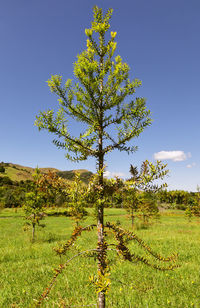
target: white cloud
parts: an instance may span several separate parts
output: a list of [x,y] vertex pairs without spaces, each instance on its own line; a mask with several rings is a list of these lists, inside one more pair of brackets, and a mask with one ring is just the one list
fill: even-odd
[[189,164],[185,167],[190,168],[197,166],[196,165],[196,163],[194,162],[191,164]]
[[103,173],[105,177],[110,177],[111,176],[111,172],[110,171],[106,171]]
[[104,174],[105,177],[112,177],[110,178],[117,177],[121,178],[125,177],[125,174],[121,172],[115,172],[105,171]]
[[[182,151],[161,151],[154,154],[154,159],[159,160],[171,160],[175,162],[179,161],[183,161],[187,159],[187,156],[184,152]],[[191,157],[191,153],[190,155],[187,155],[189,156]]]

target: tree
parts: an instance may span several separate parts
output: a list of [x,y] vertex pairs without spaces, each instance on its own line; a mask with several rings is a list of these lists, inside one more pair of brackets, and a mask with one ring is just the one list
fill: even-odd
[[129,214],[129,215],[131,219],[131,223],[133,229],[135,217],[135,212],[137,212],[139,204],[138,192],[137,191],[134,187],[126,186],[126,188],[124,190],[123,204],[125,208]]
[[40,227],[44,227],[45,225],[40,223],[41,220],[45,218],[44,208],[46,204],[46,196],[44,192],[40,189],[40,185],[39,184],[42,177],[42,175],[39,169],[37,168],[36,167],[34,174],[33,173],[34,180],[29,187],[30,191],[25,193],[23,208],[25,215],[25,217],[26,221],[24,230],[26,230],[28,225],[32,227],[32,242],[36,241],[35,240],[35,229],[37,224]]
[[197,191],[193,197],[191,196],[188,201],[188,205],[185,211],[185,215],[186,215],[190,223],[192,217],[194,216],[199,217],[200,217],[200,188],[197,184]]
[[126,182],[125,196],[124,200],[125,206],[130,214],[132,222],[132,228],[134,221],[134,212],[140,212],[144,223],[147,223],[150,217],[156,216],[158,213],[158,208],[156,202],[155,193],[162,190],[164,187],[168,187],[166,183],[160,184],[156,183],[157,180],[163,180],[166,175],[170,172],[164,168],[168,165],[160,163],[162,162],[157,160],[155,164],[146,160],[141,165],[140,171],[138,171],[138,168],[130,164],[130,168],[131,178]]
[[0,177],[0,186],[7,185],[13,185],[13,181],[7,176],[3,176],[5,177]]
[[[96,187],[98,194],[98,199],[96,203],[97,213],[97,229],[98,235],[97,246],[98,272],[97,277],[98,306],[101,308],[105,307],[105,295],[107,291],[107,244],[105,239],[104,212],[105,199],[104,196],[104,168],[105,156],[115,149],[129,153],[133,153],[138,147],[130,143],[132,139],[138,137],[146,127],[151,124],[150,112],[146,107],[146,103],[143,97],[132,98],[137,88],[141,86],[141,81],[137,79],[129,81],[129,66],[123,62],[121,57],[118,54],[114,59],[114,53],[116,49],[116,41],[115,43],[116,32],[111,32],[111,37],[107,41],[106,34],[110,27],[109,23],[113,10],[110,8],[104,16],[102,10],[96,6],[93,8],[94,16],[90,29],[86,29],[85,33],[87,37],[87,49],[77,56],[77,60],[74,65],[74,69],[75,81],[68,79],[62,87],[62,76],[56,75],[52,76],[48,83],[50,90],[58,96],[59,108],[57,112],[50,110],[41,113],[37,117],[36,124],[40,130],[45,129],[57,136],[53,141],[56,146],[66,150],[66,158],[75,161],[81,161],[85,160],[89,157],[94,157],[96,161],[98,178],[98,184]],[[69,118],[82,123],[85,130],[81,131],[80,136],[75,136],[71,134],[66,123]],[[107,228],[113,229],[113,232],[117,232],[113,226],[107,224]],[[73,234],[80,234],[80,229]]]
[[46,201],[45,204],[46,207],[51,206],[56,206],[63,205],[63,203],[67,200],[68,192],[70,185],[67,180],[62,178],[55,172],[48,171],[47,173],[41,174],[39,170],[37,171],[40,175],[35,178],[35,184],[37,187],[38,191],[43,192],[45,196]]
[[39,227],[44,227],[44,224],[40,224],[40,220],[42,220],[45,216],[43,207],[45,203],[45,198],[44,194],[40,192],[40,193],[36,190],[35,190],[31,192],[27,192],[25,195],[25,200],[23,208],[25,213],[26,225],[30,226],[31,224],[32,228],[32,242],[34,242],[35,238],[35,231],[36,225],[41,226]]
[[5,169],[4,166],[0,165],[0,173],[5,173]]

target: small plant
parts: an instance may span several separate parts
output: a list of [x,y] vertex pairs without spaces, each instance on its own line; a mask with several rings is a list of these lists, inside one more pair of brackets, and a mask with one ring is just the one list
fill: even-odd
[[32,227],[32,242],[36,241],[35,240],[35,230],[36,226],[43,227],[46,225],[40,223],[40,221],[44,219],[45,215],[43,208],[43,207],[45,203],[45,197],[43,193],[40,193],[36,191],[32,191],[25,194],[25,200],[23,208],[24,209],[26,222],[24,230],[28,229],[25,227],[30,226]]
[[188,223],[189,221],[190,223],[193,216],[193,212],[191,208],[191,206],[188,206],[186,210],[185,209],[185,214],[188,219]]
[[41,174],[40,170],[36,167],[34,175],[33,173],[34,180],[31,184],[29,188],[29,192],[26,193],[24,203],[23,210],[24,208],[26,222],[25,227],[25,231],[27,226],[32,226],[32,240],[34,243],[35,237],[35,230],[36,226],[42,227],[46,226],[40,222],[46,216],[45,212],[45,208],[52,204],[57,193],[61,191],[61,189],[66,188],[66,183],[56,175],[50,172],[47,174]]
[[135,187],[128,187],[128,189],[126,189],[124,193],[123,204],[129,215],[131,219],[131,223],[133,229],[134,225],[136,214],[138,210],[139,204],[139,198],[137,190],[136,191]]
[[154,218],[158,219],[159,217],[159,209],[158,209],[156,197],[154,193],[146,192],[142,192],[144,193],[139,194],[139,197],[138,216],[142,221],[145,226],[148,226],[149,223],[152,218]]

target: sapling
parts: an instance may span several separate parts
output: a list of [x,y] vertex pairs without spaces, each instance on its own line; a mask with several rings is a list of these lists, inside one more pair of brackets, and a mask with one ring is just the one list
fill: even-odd
[[[97,260],[97,275],[93,282],[97,293],[99,308],[104,308],[106,303],[106,294],[109,288],[110,281],[107,254],[110,248],[106,240],[106,230],[110,230],[115,236],[117,243],[114,247],[117,252],[126,260],[133,261],[137,260],[142,262],[145,260],[130,253],[128,249],[125,245],[125,238],[127,237],[131,240],[135,240],[134,236],[109,223],[104,224],[104,209],[106,201],[104,179],[105,159],[106,155],[115,150],[125,151],[127,153],[133,153],[138,147],[130,141],[139,136],[151,123],[150,111],[146,108],[146,100],[142,97],[134,97],[137,88],[141,86],[141,82],[138,78],[130,81],[129,76],[129,66],[123,62],[121,57],[118,55],[114,57],[116,46],[115,38],[117,33],[111,31],[108,38],[108,32],[110,28],[110,20],[113,10],[110,8],[104,16],[102,9],[95,6],[93,10],[94,12],[94,19],[91,24],[91,28],[84,30],[87,37],[87,49],[77,56],[77,60],[74,64],[74,71],[75,81],[68,79],[62,86],[62,76],[58,75],[54,75],[48,80],[48,84],[52,92],[58,96],[59,108],[57,112],[50,110],[41,113],[37,117],[36,124],[40,130],[45,129],[54,134],[55,138],[53,141],[56,146],[65,150],[67,159],[74,161],[83,161],[90,157],[95,158],[97,169],[96,202],[95,206],[97,211],[97,247],[90,252],[95,253]],[[62,253],[65,254],[77,238],[84,231],[88,231],[94,228],[94,225],[83,228],[79,226],[75,229],[71,238],[64,246],[57,250],[58,254]],[[68,119],[72,119],[83,124],[79,135],[73,135],[68,128]],[[38,305],[44,300],[58,275],[67,266],[67,262],[57,270],[57,273],[39,301]]]
[[166,183],[159,184],[157,181],[163,180],[169,171],[166,169],[167,165],[162,163],[158,161],[154,164],[146,159],[142,164],[139,172],[137,167],[132,165],[130,167],[131,178],[127,180],[125,184],[124,195],[124,203],[125,207],[130,214],[133,228],[134,220],[136,213],[140,213],[138,216],[142,218],[144,224],[148,224],[149,218],[158,216],[158,210],[156,196],[155,194],[159,191],[161,191],[164,187],[168,187]]
[[40,223],[41,220],[46,216],[44,212],[43,206],[45,201],[44,194],[40,193],[36,192],[38,191],[33,191],[25,194],[25,200],[23,208],[25,213],[26,225],[27,226],[31,226],[32,228],[32,242],[36,241],[35,240],[35,230],[36,226],[44,227],[45,225]]

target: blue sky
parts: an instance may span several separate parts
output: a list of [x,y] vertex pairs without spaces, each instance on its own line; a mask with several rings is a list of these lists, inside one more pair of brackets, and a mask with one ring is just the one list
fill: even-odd
[[117,31],[117,54],[121,55],[122,59],[129,64],[131,79],[136,77],[142,80],[143,86],[137,91],[136,95],[146,97],[148,108],[152,111],[153,124],[142,133],[138,139],[133,141],[140,149],[132,155],[128,155],[124,152],[114,152],[107,157],[107,170],[111,175],[118,173],[128,179],[130,163],[139,166],[143,160],[148,159],[152,161],[156,158],[162,158],[170,170],[170,175],[167,180],[170,189],[181,189],[195,191],[198,183],[200,186],[200,131],[199,127],[200,105],[199,93],[200,73],[200,4],[199,0],[170,0],[166,1],[154,0],[149,1],[145,0],[138,1],[132,0],[107,0],[103,1],[77,0],[70,1],[62,0],[53,1],[47,0],[21,1],[8,0],[0,2],[0,107],[0,161],[11,162],[34,167],[45,167],[49,166],[64,170],[84,168],[95,172],[95,160],[90,160],[76,164],[66,160],[64,156],[64,151],[57,149],[51,142],[53,138],[48,132],[39,132],[34,125],[35,116],[42,110],[57,107],[57,99],[49,90],[46,82],[52,74],[61,74],[65,79],[73,77],[73,64],[76,60],[76,55],[85,49],[86,37],[84,32],[85,28],[89,28],[93,16],[92,9],[95,4],[105,10],[110,7],[114,9],[111,25],[111,31]]

